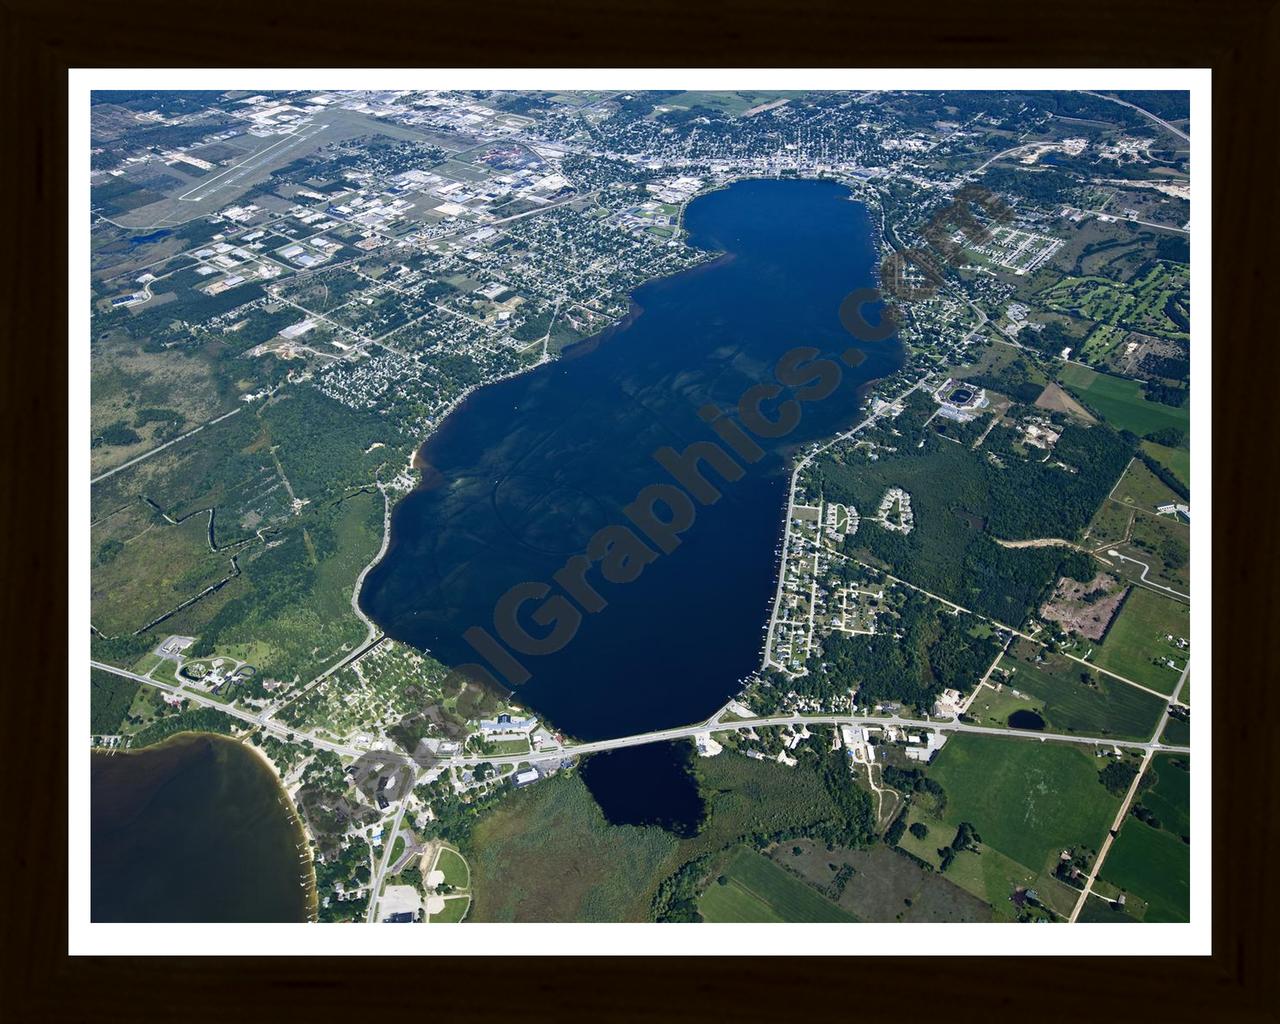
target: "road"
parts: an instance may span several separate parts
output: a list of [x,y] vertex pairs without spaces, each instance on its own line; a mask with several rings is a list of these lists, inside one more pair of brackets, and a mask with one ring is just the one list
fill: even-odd
[[813,449],[798,462],[791,476],[782,542],[782,553],[778,573],[778,582],[767,632],[763,662],[764,667],[774,665],[782,669],[782,665],[772,660],[773,642],[783,603],[787,563],[792,536],[791,525],[794,512],[796,488],[799,476],[806,466],[816,457],[838,443],[849,439],[913,393],[924,383],[924,377],[901,394],[846,432]]
[[198,433],[206,427],[214,425],[240,412],[243,406],[239,406],[165,443],[160,445],[109,470],[90,480],[91,485],[95,484],[180,442]]
[[269,720],[272,712],[267,710],[255,713],[184,688],[90,659],[90,667],[138,682],[167,692],[176,694],[197,705],[214,708],[251,726],[257,726],[285,741],[292,735],[293,742],[310,741],[316,748],[328,750],[347,757],[356,758],[367,751],[326,740],[313,734],[292,728]]
[[1085,94],[1130,108],[1136,111],[1167,130],[1184,141],[1190,142],[1189,135],[1150,112],[1136,105],[1115,97],[1091,91],[1082,90]]
[[1148,580],[1147,576],[1150,569],[1149,564],[1136,558],[1125,555],[1114,549],[1108,549],[1106,553],[1109,557],[1115,558],[1143,567],[1140,576],[1140,582],[1149,587],[1159,589],[1184,600],[1189,601],[1191,596],[1171,588]]
[[[1191,752],[1189,747],[1162,744],[1154,739],[1147,743],[1106,738],[997,728],[950,720],[913,719],[896,716],[860,716],[849,714],[814,715],[787,715],[734,719],[722,724],[720,720],[723,709],[702,723],[605,740],[566,745],[551,756],[561,758],[578,756],[627,747],[690,738],[701,732],[726,732],[738,729],[790,725],[864,725],[918,730],[930,729],[945,733],[971,733],[1045,742],[1052,741],[1149,751]],[[440,762],[442,766],[467,766],[483,763],[496,764],[515,764],[533,759],[528,752],[519,754],[489,756],[473,755]]]
[[392,858],[392,851],[403,820],[407,804],[407,798],[401,800],[390,829],[385,833],[382,846],[383,853],[371,883],[369,908],[366,923],[375,923],[377,919],[377,912],[381,897],[384,879]]
[[[710,718],[699,723],[598,741],[567,745],[548,755],[563,758],[692,737],[701,732],[726,732],[744,728],[808,724],[892,726],[907,729],[931,729],[946,733],[972,733],[1040,741],[1059,741],[1091,746],[1115,746],[1135,750],[1189,753],[1190,747],[1160,744],[1156,737],[1146,743],[1109,738],[1003,729],[950,720],[913,719],[896,716],[858,716],[850,714],[810,715],[796,714],[721,720],[726,708],[721,708]],[[310,740],[316,747],[354,758],[366,753],[366,749],[344,746],[274,722],[267,710],[256,714],[196,693],[109,665],[91,660],[89,666],[180,695],[194,703],[216,708],[231,716],[284,738],[286,734],[292,734],[295,742]],[[434,767],[466,766],[480,764],[515,764],[532,759],[528,752],[519,754],[457,756],[437,763]]]
[[[1114,821],[1099,851],[1090,874],[1067,922],[1075,924],[1088,899],[1104,861],[1116,836],[1124,822],[1141,781],[1155,752],[1155,748],[1149,746],[1144,757],[1138,773],[1132,782]],[[1176,703],[1185,684],[1189,670],[1189,663],[1184,668],[1170,700]],[[1169,713],[1167,707],[1160,719],[1152,736],[1153,743],[1162,735],[1168,721]]]
[[[1043,641],[1014,627],[974,611],[891,574],[884,570],[870,564],[838,553],[833,554],[878,573],[886,579],[914,590],[953,609],[971,615],[1013,635],[1032,642],[1042,647],[1046,646]],[[1171,700],[1167,695],[1098,665],[1071,653],[1059,651],[1062,656],[1086,666],[1104,675],[1165,700]]]

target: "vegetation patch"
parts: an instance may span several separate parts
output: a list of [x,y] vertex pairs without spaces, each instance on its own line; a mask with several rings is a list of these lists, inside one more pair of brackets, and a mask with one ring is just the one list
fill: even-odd
[[698,905],[703,918],[710,922],[824,922],[853,921],[852,917],[762,854],[738,845],[720,866],[718,875],[701,896]]

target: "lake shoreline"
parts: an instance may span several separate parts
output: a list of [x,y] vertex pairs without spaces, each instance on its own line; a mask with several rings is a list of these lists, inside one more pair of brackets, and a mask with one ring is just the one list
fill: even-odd
[[[689,242],[710,258],[632,289],[628,316],[562,351],[559,370],[521,388],[508,379],[476,386],[416,449],[413,460],[423,479],[395,502],[386,554],[363,588],[360,605],[385,633],[451,666],[477,660],[459,637],[493,614],[476,596],[503,593],[510,584],[487,580],[529,562],[524,579],[540,579],[554,568],[546,560],[577,552],[593,526],[616,514],[624,489],[612,485],[628,474],[650,484],[646,443],[621,447],[593,432],[651,434],[656,424],[685,445],[709,432],[690,415],[704,401],[733,402],[766,373],[785,346],[810,341],[838,355],[852,340],[835,315],[842,299],[853,289],[875,283],[884,240],[873,205],[856,188],[836,179],[781,181],[751,179],[704,192],[685,206]],[[763,546],[779,538],[786,483],[798,449],[847,430],[878,383],[900,368],[904,350],[894,340],[866,347],[871,357],[858,373],[846,374],[842,397],[806,415],[802,431],[774,441],[748,482],[734,486],[733,501],[752,503],[768,492],[768,538],[760,536],[758,509],[749,511],[750,529],[738,529],[733,556],[722,593],[741,593],[731,580],[768,575],[759,602],[747,608],[737,595],[717,614],[719,635],[744,629],[724,626],[731,610],[755,633],[770,617],[780,560]],[[548,673],[515,699],[566,733],[596,739],[630,730],[621,711],[601,718],[595,707],[555,707],[546,685],[581,687],[583,661],[572,654],[574,669],[567,673],[541,661]],[[734,654],[723,663],[736,695],[760,665],[758,638],[749,661]],[[584,420],[612,388],[631,405]],[[502,463],[510,446],[537,453],[532,466]],[[449,571],[464,581],[462,594],[434,594]],[[693,303],[679,333],[672,335],[672,304]],[[620,355],[610,344],[630,329],[633,348]],[[538,437],[558,429],[550,453],[538,452]],[[501,551],[518,556],[510,569],[494,568]],[[424,557],[433,568],[411,579],[411,566]],[[583,469],[604,458],[613,460],[600,476]],[[497,546],[483,562],[477,546],[492,537]],[[465,535],[450,527],[463,518],[479,529]],[[443,517],[438,534],[426,526],[422,515]],[[716,201],[690,218],[686,210],[710,197]],[[567,435],[566,458],[549,462]],[[739,565],[758,556],[764,573]],[[758,306],[765,319],[758,323],[743,311]],[[719,519],[721,510],[699,510],[699,518]],[[639,722],[656,716],[648,709],[632,717]],[[597,353],[588,368],[577,360]]]
[[[317,915],[317,893],[309,833],[278,771],[267,756],[246,739],[214,732],[184,731],[139,749],[99,748],[91,752],[90,840],[94,920],[201,922],[238,919],[314,921]],[[209,881],[209,890],[193,890],[181,882],[193,871]],[[242,908],[233,918],[223,916],[223,906]],[[191,806],[200,806],[202,814],[190,814]],[[302,890],[300,899],[292,894],[294,885]]]

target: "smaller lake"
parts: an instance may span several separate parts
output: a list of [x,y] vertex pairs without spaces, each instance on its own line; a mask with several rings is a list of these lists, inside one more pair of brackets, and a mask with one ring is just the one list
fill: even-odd
[[232,739],[204,734],[186,734],[137,753],[94,754],[91,759],[91,920],[97,922],[302,922],[308,921],[310,869],[305,857],[305,839],[277,778],[255,753]]
[[1011,713],[1007,719],[1008,726],[1015,729],[1034,731],[1042,731],[1047,723],[1040,715],[1033,711],[1025,709],[1020,709]]
[[695,836],[703,823],[705,805],[692,772],[693,746],[687,740],[620,748],[592,755],[584,760],[581,776],[611,825],[658,826],[682,838]]
[[138,247],[156,242],[172,234],[171,229],[161,229],[148,234],[133,237],[127,240],[130,251]]

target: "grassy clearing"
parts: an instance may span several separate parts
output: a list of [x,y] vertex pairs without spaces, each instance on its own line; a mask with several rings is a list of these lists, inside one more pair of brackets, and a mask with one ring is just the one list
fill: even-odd
[[474,826],[469,852],[476,896],[472,916],[479,921],[647,921],[651,895],[677,847],[675,838],[659,829],[609,826],[581,779],[575,775],[552,778],[511,795]]
[[983,843],[978,851],[967,851],[959,853],[944,876],[990,906],[997,919],[1014,920],[1017,911],[1010,899],[1016,887],[1035,887],[1038,874]]
[[969,713],[980,724],[1001,727],[1006,726],[1009,716],[1018,710],[1035,710],[1038,706],[1036,701],[1028,697],[1015,696],[1010,687],[1003,687],[999,690],[989,686],[980,691],[970,706]]
[[91,612],[93,624],[108,637],[134,631],[193,597],[231,573],[229,557],[209,550],[207,516],[195,516],[176,526],[139,501],[100,522],[91,530],[91,545],[95,556],[91,576]]
[[445,846],[440,851],[436,861],[434,869],[442,872],[444,876],[444,883],[458,890],[464,890],[470,888],[470,871],[466,860],[456,851]]
[[725,885],[715,880],[699,899],[699,911],[708,922],[837,922],[854,920],[848,914],[816,893],[813,889],[761,854],[745,847],[737,847],[722,866],[720,877],[725,879]]
[[471,903],[471,897],[468,895],[447,899],[444,904],[444,908],[439,912],[429,916],[428,923],[459,923],[466,917]]
[[1191,454],[1189,450],[1184,448],[1174,448],[1149,441],[1143,441],[1142,448],[1157,461],[1171,471],[1185,486],[1190,487],[1190,470]]
[[[1102,644],[1096,648],[1090,660],[1099,666],[1166,694],[1172,694],[1187,658],[1188,650],[1180,650],[1166,637],[1190,638],[1190,613],[1188,605],[1141,587],[1134,587]],[[1170,659],[1178,667],[1170,668],[1163,659]]]
[[1117,485],[1111,496],[1115,501],[1153,513],[1159,506],[1183,501],[1174,492],[1157,478],[1146,465],[1139,460],[1135,459]]
[[[940,825],[938,820],[914,803],[908,810],[907,829],[896,845],[936,868],[940,866],[939,848],[948,844],[954,834],[953,830]],[[922,824],[928,831],[923,840],[912,833],[911,825]]]

